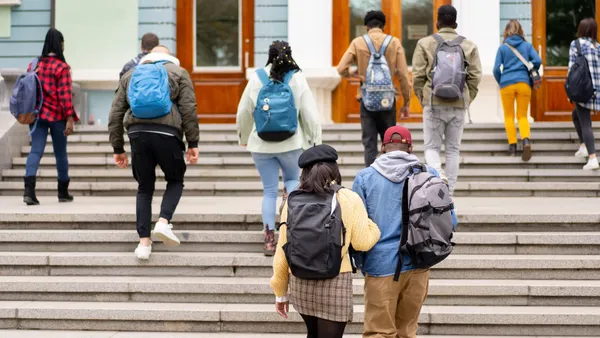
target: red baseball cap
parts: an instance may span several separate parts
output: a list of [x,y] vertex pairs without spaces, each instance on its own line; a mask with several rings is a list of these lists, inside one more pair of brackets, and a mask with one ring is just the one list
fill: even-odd
[[[410,131],[406,127],[400,126],[395,126],[388,128],[384,135],[383,144],[398,143],[412,145],[412,137]],[[399,139],[392,139],[395,134],[401,135]]]

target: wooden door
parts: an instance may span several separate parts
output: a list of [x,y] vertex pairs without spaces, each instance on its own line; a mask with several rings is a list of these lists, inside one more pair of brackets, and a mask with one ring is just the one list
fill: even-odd
[[238,103],[246,84],[246,69],[253,66],[254,60],[254,0],[177,0],[177,54],[182,66],[189,71],[194,84],[198,106],[197,110],[200,123],[235,123],[235,119]]
[[[533,44],[542,58],[543,72],[543,78],[542,87],[535,91],[531,106],[532,115],[536,121],[570,121],[573,105],[569,103],[564,87],[568,70],[569,48],[571,41],[576,38],[578,25],[582,19],[594,16],[598,22],[600,18],[596,9],[600,7],[600,0],[532,0]],[[600,120],[600,116],[595,115],[594,120]]]
[[[451,0],[333,0],[333,31],[332,64],[337,65],[353,39],[367,32],[364,23],[364,15],[371,10],[380,10],[385,13],[387,22],[384,30],[386,34],[390,34],[400,38],[406,54],[409,71],[412,60],[412,56],[418,39],[436,32],[437,8],[446,4],[451,4]],[[332,107],[332,117],[335,122],[358,122],[360,106],[356,98],[357,92],[360,85],[358,81],[343,79],[333,94]],[[422,120],[422,107],[413,93],[411,101],[411,117],[410,122],[417,122]],[[399,95],[397,106],[398,113],[403,104],[403,99]]]

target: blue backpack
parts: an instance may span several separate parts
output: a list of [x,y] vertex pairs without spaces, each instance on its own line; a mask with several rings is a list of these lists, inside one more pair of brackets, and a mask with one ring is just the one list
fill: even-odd
[[169,85],[168,75],[163,60],[155,63],[146,63],[137,65],[132,75],[128,89],[128,100],[134,117],[140,119],[155,119],[169,114],[173,104],[170,97],[171,93]]
[[29,123],[32,119],[32,117],[35,118],[36,124],[31,132],[34,132],[43,102],[43,95],[41,82],[36,73],[38,58],[36,58],[32,61],[30,70],[19,76],[13,88],[12,94],[9,105],[11,114],[22,124]]
[[295,135],[298,125],[298,114],[295,105],[293,93],[289,83],[295,71],[288,72],[284,77],[283,82],[276,81],[270,79],[265,70],[262,68],[256,71],[259,78],[263,86],[258,95],[256,107],[254,113],[255,124],[258,135],[262,140],[274,142],[281,142]]
[[371,54],[365,76],[365,82],[361,85],[363,106],[369,111],[374,112],[390,111],[393,107],[395,100],[395,89],[391,72],[385,57],[385,53],[393,37],[388,34],[385,38],[379,51],[375,49],[373,42],[366,33],[363,37],[369,49]]

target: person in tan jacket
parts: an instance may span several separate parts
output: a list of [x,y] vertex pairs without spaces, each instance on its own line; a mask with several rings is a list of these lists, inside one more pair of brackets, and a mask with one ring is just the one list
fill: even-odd
[[[459,167],[460,146],[468,107],[477,95],[482,73],[481,63],[477,47],[473,42],[463,38],[460,44],[467,65],[464,90],[461,98],[450,101],[446,101],[432,94],[432,68],[435,60],[438,43],[435,36],[431,35],[418,41],[413,57],[413,80],[414,90],[423,107],[424,137],[425,155],[426,163],[436,169],[444,179],[448,181],[450,192],[453,193],[457,179]],[[438,13],[437,33],[444,41],[450,41],[459,37],[456,28],[457,11],[453,6],[445,5],[439,8]],[[442,142],[445,142],[446,162],[445,173],[442,169],[440,155]]]
[[[396,125],[396,104],[394,103],[389,111],[379,112],[370,112],[366,110],[361,100],[361,91],[359,87],[357,98],[361,102],[360,115],[362,130],[362,140],[365,150],[365,164],[368,168],[375,160],[378,154],[377,135],[383,140],[384,133],[388,128]],[[400,89],[403,98],[402,117],[408,119],[411,92],[406,59],[401,41],[393,36],[385,52],[385,58],[392,74],[396,76],[400,83]],[[365,81],[365,76],[371,54],[365,40],[362,36],[354,39],[337,67],[338,73],[343,77],[360,79],[362,85]],[[385,15],[380,11],[371,11],[366,14],[364,21],[371,39],[376,50],[380,50],[386,35],[383,31],[386,21]],[[357,64],[357,69],[351,70],[351,66]]]

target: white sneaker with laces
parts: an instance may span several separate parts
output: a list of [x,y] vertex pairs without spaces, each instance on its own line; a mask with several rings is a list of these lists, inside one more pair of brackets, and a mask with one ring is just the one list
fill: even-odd
[[595,157],[589,159],[587,164],[583,167],[583,170],[595,170],[600,169],[600,165],[597,158]]
[[172,232],[173,224],[168,224],[157,222],[153,232],[153,236],[160,240],[167,246],[176,246],[180,245],[180,241],[176,235]]
[[581,158],[585,158],[589,156],[589,154],[586,147],[584,146],[580,146],[579,150],[575,153],[575,157]]
[[138,259],[143,260],[147,260],[151,257],[150,256],[152,249],[152,244],[149,245],[151,246],[144,246],[140,243],[136,249],[134,251]]

